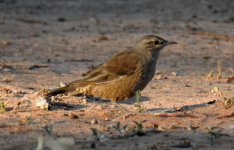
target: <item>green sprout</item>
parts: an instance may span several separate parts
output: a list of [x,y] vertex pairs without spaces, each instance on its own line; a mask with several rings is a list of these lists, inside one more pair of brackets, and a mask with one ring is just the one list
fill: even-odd
[[6,106],[4,102],[2,101],[0,101],[0,113],[2,113],[6,111]]
[[145,132],[143,130],[143,126],[141,122],[134,121],[135,125],[133,131],[134,131],[136,135],[140,136],[144,136],[145,134]]
[[217,79],[221,79],[223,75],[222,74],[222,62],[221,61],[217,61],[217,70],[218,72]]
[[98,132],[96,128],[90,128],[91,132],[92,130],[92,134],[94,137],[94,139],[100,142],[101,140],[101,136]]
[[145,112],[145,109],[141,101],[141,95],[140,91],[136,91],[135,95],[136,99],[136,102],[134,106],[136,107],[139,113],[141,113]]

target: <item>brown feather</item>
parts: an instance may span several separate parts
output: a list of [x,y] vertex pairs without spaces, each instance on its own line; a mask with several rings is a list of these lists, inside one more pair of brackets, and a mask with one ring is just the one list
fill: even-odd
[[77,80],[70,83],[65,87],[56,89],[56,90],[49,92],[49,95],[55,95],[61,93],[68,93],[71,95],[77,95],[81,94],[94,96],[95,97],[99,97],[103,99],[108,99],[114,101],[123,100],[134,96],[135,92],[139,90],[143,90],[153,77],[156,69],[156,64],[160,51],[165,45],[170,44],[175,44],[175,42],[169,42],[159,37],[151,35],[148,35],[139,40],[136,45],[135,49],[125,51],[120,53],[116,55],[110,59],[105,63],[101,64],[90,70],[84,74],[83,79]]

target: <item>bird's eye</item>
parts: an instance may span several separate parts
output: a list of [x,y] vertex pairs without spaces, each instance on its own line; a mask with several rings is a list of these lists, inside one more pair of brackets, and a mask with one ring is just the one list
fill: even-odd
[[156,45],[160,44],[161,43],[157,40],[153,43]]

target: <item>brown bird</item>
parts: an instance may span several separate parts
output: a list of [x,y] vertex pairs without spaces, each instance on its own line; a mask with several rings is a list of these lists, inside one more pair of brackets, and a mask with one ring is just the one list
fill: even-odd
[[56,95],[61,93],[65,93],[69,95],[85,95],[112,101],[115,102],[133,97],[136,91],[140,91],[144,89],[154,76],[156,68],[156,63],[158,59],[161,49],[167,45],[172,44],[176,44],[176,42],[170,41],[165,40],[159,37],[152,35],[147,35],[139,40],[134,48],[124,51],[114,56],[110,59],[104,63],[99,65],[85,73],[82,79],[74,81],[63,87],[54,90],[48,91],[47,95],[49,96]]

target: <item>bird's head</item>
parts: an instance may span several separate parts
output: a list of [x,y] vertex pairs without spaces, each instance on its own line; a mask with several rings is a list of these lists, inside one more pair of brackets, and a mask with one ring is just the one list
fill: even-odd
[[136,45],[136,49],[142,51],[146,51],[157,52],[161,50],[161,49],[167,45],[173,44],[177,44],[176,42],[172,41],[168,41],[164,39],[157,36],[152,35],[148,35],[146,36],[145,36],[138,41]]

